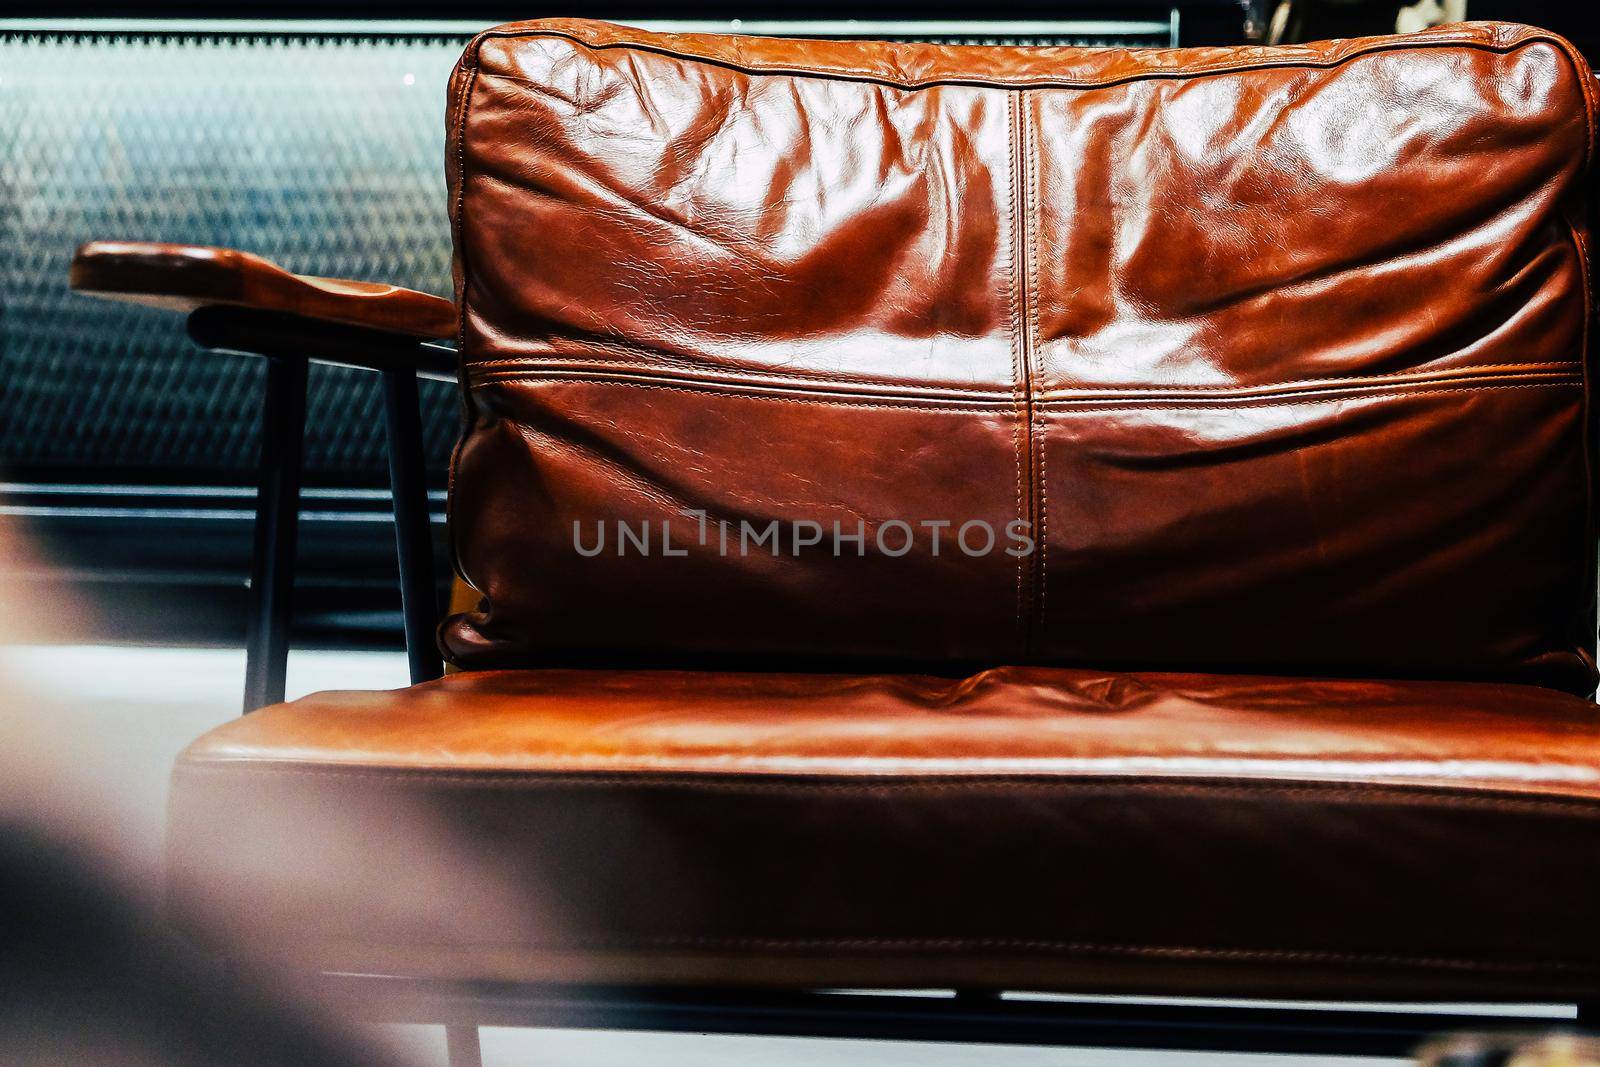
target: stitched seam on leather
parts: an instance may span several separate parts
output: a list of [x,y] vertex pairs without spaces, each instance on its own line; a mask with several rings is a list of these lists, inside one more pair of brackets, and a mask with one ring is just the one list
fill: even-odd
[[1028,132],[1027,99],[1025,90],[1008,93],[1016,155],[1015,174],[1013,269],[1017,276],[1018,308],[1016,329],[1019,357],[1017,379],[1021,394],[1022,409],[1019,413],[1023,447],[1019,449],[1019,464],[1025,466],[1028,533],[1036,538],[1035,552],[1019,558],[1019,565],[1025,567],[1022,642],[1024,658],[1032,658],[1037,639],[1035,628],[1037,616],[1038,566],[1036,558],[1040,545],[1037,521],[1042,507],[1037,470],[1037,424],[1033,399],[1033,331],[1032,304],[1035,299],[1032,251],[1034,202],[1031,175],[1031,139]]
[[464,353],[469,284],[469,271],[465,235],[464,206],[467,180],[466,163],[466,129],[476,81],[479,71],[479,49],[482,36],[472,42],[463,58],[463,62],[470,60],[470,70],[464,79],[458,103],[458,115],[456,135],[456,151],[457,185],[454,214],[456,249],[462,268],[462,291],[459,299],[457,341],[458,352]]
[[[1168,392],[1175,391],[1238,393],[1243,398],[1269,394],[1265,390],[1286,390],[1303,387],[1320,387],[1337,388],[1346,384],[1379,383],[1409,380],[1422,384],[1481,375],[1488,376],[1503,373],[1558,373],[1562,370],[1578,370],[1583,366],[1580,360],[1562,360],[1537,363],[1471,364],[1434,371],[1422,369],[1373,374],[1294,379],[1253,386],[1243,386],[1220,384],[1175,384],[1156,386],[1123,385],[1074,382],[1069,388],[1074,391]],[[1258,392],[1242,392],[1252,389]]]
[[[644,374],[652,370],[688,375],[701,375],[716,382],[757,384],[769,380],[798,387],[833,384],[872,387],[893,386],[893,380],[880,376],[789,372],[787,378],[763,369],[721,369],[709,366],[693,366],[686,363],[662,365],[643,364],[638,360],[584,358],[561,356],[475,361],[468,364],[471,370],[499,367],[526,367],[530,370],[572,368],[618,368]],[[983,385],[948,384],[934,387],[944,392],[970,394],[981,397],[1002,398],[1011,395],[1011,391]]]
[[1584,297],[1582,324],[1580,374],[1582,385],[1582,399],[1580,419],[1580,438],[1585,477],[1585,587],[1576,591],[1577,601],[1573,643],[1580,658],[1591,657],[1589,668],[1593,669],[1592,650],[1595,635],[1590,632],[1589,619],[1594,607],[1597,574],[1595,522],[1592,392],[1593,385],[1587,364],[1590,356],[1593,301],[1590,254],[1583,230],[1569,207],[1563,207],[1563,213],[1578,259]]
[[967,391],[945,393],[911,388],[901,389],[849,383],[848,388],[828,389],[827,385],[844,386],[848,384],[811,381],[787,381],[770,377],[716,380],[663,373],[651,373],[624,366],[612,367],[519,367],[470,373],[471,384],[490,385],[506,381],[556,383],[574,381],[593,383],[610,382],[671,388],[700,389],[710,394],[757,395],[765,393],[850,399],[946,404],[981,410],[1012,405],[1014,392],[997,390],[986,393]]
[[1563,53],[1579,83],[1579,90],[1584,100],[1585,111],[1586,147],[1584,163],[1585,172],[1592,164],[1594,159],[1596,132],[1597,88],[1595,84],[1595,74],[1588,61],[1571,42],[1559,37],[1552,37],[1550,42]]
[[[641,365],[638,360],[604,359],[563,355],[536,356],[470,361],[466,370],[486,380],[498,368],[524,368],[531,373],[566,368],[615,368],[640,375],[647,373],[701,375],[718,384],[763,386],[770,382],[777,388],[805,388],[812,383],[833,383],[872,388],[894,385],[892,381],[873,376],[790,372],[787,380],[764,368],[725,369],[688,364],[642,346],[633,346],[637,351],[663,360],[665,365]],[[1471,364],[1436,371],[1418,370],[1361,375],[1296,379],[1245,387],[1223,384],[1173,384],[1156,386],[1074,383],[1070,390],[1136,393],[1184,392],[1238,394],[1242,399],[1272,394],[1268,391],[1318,386],[1333,389],[1341,386],[1413,380],[1419,384],[1507,373],[1559,373],[1562,369],[1581,370],[1582,360],[1535,363]],[[1018,396],[1014,381],[1009,389],[957,384],[936,386],[941,391],[997,399]],[[613,342],[583,342],[601,347],[629,347]],[[1013,348],[1013,369],[1017,357]]]
[[700,947],[792,949],[821,948],[904,949],[983,948],[1062,951],[1092,954],[1245,961],[1268,960],[1346,964],[1385,964],[1444,969],[1521,973],[1540,968],[1587,973],[1597,969],[1595,964],[1571,960],[1490,960],[1465,957],[1439,957],[1384,953],[1354,953],[1316,950],[1274,949],[1233,949],[1192,946],[1135,945],[1102,942],[996,937],[899,938],[703,936],[647,936],[610,940],[600,939],[542,942],[537,947],[555,951],[615,951],[629,948]]
[[[1206,400],[1200,397],[1176,397],[1133,404],[1095,402],[1091,400],[1039,398],[1038,404],[1060,411],[1090,412],[1209,408],[1288,406],[1455,393],[1489,392],[1517,388],[1555,388],[1582,385],[1580,378],[1572,377],[1553,381],[1525,382],[1487,382],[1477,385],[1442,388],[1433,386],[1389,391],[1354,388],[1333,396],[1289,399],[1271,396]],[[924,411],[970,414],[996,410],[993,403],[953,400],[941,403],[916,400],[895,401],[888,396],[875,401],[846,397],[793,397],[739,390],[715,391],[668,383],[649,383],[612,378],[528,376],[503,377],[472,383],[473,390],[508,384],[548,385],[573,384],[676,391],[718,398],[851,407],[866,409]]]
[[1039,377],[1038,360],[1040,330],[1039,304],[1039,240],[1041,195],[1039,169],[1038,120],[1027,91],[1019,93],[1022,116],[1029,197],[1027,247],[1029,276],[1028,331],[1026,335],[1027,371],[1027,395],[1030,423],[1030,437],[1034,453],[1033,492],[1035,517],[1038,523],[1034,568],[1035,614],[1030,632],[1034,642],[1030,652],[1035,652],[1045,623],[1048,580],[1048,491],[1045,450],[1045,422],[1036,398]]
[[[1016,249],[1016,229],[1018,225],[1017,198],[1016,132],[1017,120],[1016,96],[1007,93],[1007,200],[1005,214],[1006,227],[1008,288],[1008,327],[1012,364],[1011,397],[1013,408],[1013,446],[1016,466],[1015,479],[1016,512],[1019,521],[1027,522],[1029,518],[1024,469],[1024,444],[1023,423],[1027,410],[1021,394],[1022,364],[1020,351],[1018,299],[1019,282]],[[1028,565],[1026,558],[1019,556],[1016,561],[1016,639],[1019,650],[1025,657],[1027,649],[1027,603],[1026,580]]]
[[[774,376],[773,371],[762,366],[723,367],[696,362],[690,357],[621,338],[591,338],[572,342],[584,346],[642,356],[652,361],[642,367],[680,374],[722,374],[729,378]],[[624,366],[641,370],[640,360],[621,358],[611,360],[583,355],[549,354],[502,358],[498,360],[471,360],[474,370],[488,366],[533,366],[556,365],[587,366]],[[853,386],[880,386],[886,379],[870,374],[851,374],[844,371],[785,371],[791,378],[820,382],[836,382]],[[952,384],[937,388],[951,392],[972,392],[976,394],[999,395],[1004,391],[994,386],[966,386]]]
[[[1015,380],[1006,391],[973,386],[939,386],[940,393],[894,392],[880,379],[841,379],[798,377],[785,380],[761,372],[738,376],[731,372],[720,378],[689,378],[687,369],[642,367],[632,362],[555,357],[547,360],[526,357],[475,362],[463,368],[470,379],[481,384],[509,381],[581,380],[569,371],[614,369],[619,376],[671,386],[720,386],[730,392],[752,389],[805,391],[822,384],[848,385],[882,398],[959,404],[1009,401],[1021,404]],[[1576,377],[1563,372],[1584,370],[1582,361],[1555,361],[1544,363],[1470,365],[1443,371],[1410,371],[1331,378],[1300,379],[1251,387],[1208,385],[1116,386],[1077,383],[1058,394],[1035,393],[1036,404],[1101,404],[1116,400],[1159,400],[1169,393],[1192,394],[1197,402],[1266,400],[1314,390],[1332,393],[1383,384],[1429,386],[1503,377]],[[1102,400],[1093,393],[1120,393],[1124,396]],[[1017,360],[1013,336],[1013,369]]]
[[1580,84],[1585,103],[1586,148],[1584,170],[1586,175],[1593,163],[1596,137],[1596,97],[1595,74],[1591,71],[1586,73],[1587,61],[1573,54],[1568,50],[1568,59],[1572,63]]
[[[461,264],[462,285],[457,300],[457,318],[458,386],[465,417],[474,417],[465,358],[465,339],[470,275],[465,236],[464,208],[467,182],[466,165],[466,135],[468,116],[478,72],[480,36],[471,42],[462,57],[462,64],[470,63],[471,69],[464,78],[457,102],[456,151],[457,185],[452,222],[454,251]],[[446,530],[453,569],[469,587],[482,593],[468,577],[460,555],[461,533],[455,505],[457,479],[462,451],[470,435],[469,422],[452,445],[447,472],[446,499]],[[435,639],[447,660],[453,663],[454,659],[447,645],[439,639],[450,619],[450,612],[439,614],[434,627]]]
[[1470,808],[1528,814],[1575,813],[1600,819],[1600,797],[1485,796],[1472,793],[1473,787],[1449,789],[1433,785],[1411,787],[1391,784],[1233,779],[1219,782],[1155,781],[1143,776],[1120,780],[1067,776],[989,777],[960,779],[917,777],[894,780],[878,775],[863,781],[842,781],[835,778],[808,782],[773,780],[777,775],[693,772],[669,775],[651,772],[584,773],[531,771],[515,773],[408,770],[394,772],[371,767],[286,765],[248,759],[197,760],[186,756],[175,765],[174,774],[249,775],[265,778],[277,777],[413,781],[472,786],[558,789],[585,786],[611,790],[644,786],[682,790],[784,796],[842,794],[860,797],[891,797],[909,792],[942,793],[998,792],[1006,794],[1087,793],[1124,797],[1131,792],[1167,797],[1202,797],[1252,801],[1267,796],[1367,802],[1404,807]]
[[1288,399],[1274,397],[1218,400],[1204,405],[1198,398],[1176,397],[1168,401],[1154,401],[1137,404],[1108,404],[1067,400],[1045,400],[1040,403],[1060,412],[1082,412],[1176,410],[1202,408],[1224,409],[1235,408],[1296,406],[1339,403],[1457,393],[1461,394],[1484,393],[1513,389],[1568,388],[1583,384],[1578,378],[1567,378],[1556,381],[1483,383],[1479,385],[1443,388],[1419,388],[1396,391],[1375,391],[1352,390],[1337,396]]
[[559,378],[520,376],[503,378],[473,384],[470,388],[477,389],[504,384],[530,384],[539,385],[562,384],[606,385],[627,388],[676,391],[712,397],[811,405],[856,407],[861,409],[924,411],[967,414],[995,410],[994,405],[981,405],[976,401],[968,402],[964,407],[960,401],[937,403],[913,400],[891,403],[887,397],[878,402],[845,397],[793,397],[743,391],[714,391],[673,384],[658,384],[624,380],[577,377]]
[[[1008,90],[1045,89],[1092,90],[1151,80],[1176,80],[1225,74],[1288,69],[1333,70],[1357,59],[1390,52],[1457,49],[1507,55],[1542,42],[1566,53],[1567,45],[1561,38],[1547,34],[1534,34],[1505,45],[1455,39],[1402,41],[1378,43],[1325,62],[1297,59],[1248,63],[1227,63],[1184,69],[1142,72],[1118,78],[1080,81],[1053,79],[1015,80],[955,77],[913,81],[895,79],[880,72],[845,66],[822,69],[744,64],[660,46],[628,41],[592,43],[564,30],[542,29],[517,32],[487,33],[482,36],[505,40],[545,37],[567,40],[588,50],[631,49],[751,74],[852,81],[861,80],[909,91],[952,85]],[[485,76],[526,84],[539,84],[533,80],[490,70]],[[1579,70],[1579,80],[1586,76]]]

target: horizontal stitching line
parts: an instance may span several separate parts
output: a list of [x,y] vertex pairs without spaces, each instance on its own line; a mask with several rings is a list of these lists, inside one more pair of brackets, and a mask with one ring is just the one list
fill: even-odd
[[[1236,407],[1287,406],[1458,393],[1486,392],[1495,390],[1581,386],[1581,377],[1564,376],[1552,381],[1483,381],[1478,384],[1464,384],[1472,379],[1457,379],[1450,388],[1429,384],[1399,390],[1377,391],[1359,385],[1328,390],[1336,395],[1302,396],[1298,394],[1206,398],[1201,396],[1153,397],[1140,402],[1098,401],[1092,398],[1039,397],[1037,403],[1054,409],[1071,408],[1086,411],[1130,411],[1195,407]],[[1009,401],[997,396],[993,401],[965,400],[935,401],[910,398],[902,400],[887,395],[870,399],[841,396],[789,396],[735,387],[721,391],[671,382],[643,382],[631,379],[584,376],[509,375],[480,378],[470,384],[473,389],[502,384],[585,384],[676,391],[708,396],[804,404],[891,410],[901,409],[956,413],[978,412],[1003,409]]]
[[1223,408],[1296,406],[1457,393],[1468,394],[1513,389],[1526,389],[1582,386],[1581,377],[1551,381],[1529,382],[1485,382],[1479,385],[1436,388],[1423,387],[1394,391],[1338,390],[1338,395],[1303,397],[1238,397],[1217,398],[1207,401],[1199,397],[1175,397],[1168,400],[1152,399],[1142,403],[1096,402],[1091,399],[1040,399],[1039,404],[1057,409],[1074,407],[1085,412],[1155,410],[1201,407]]
[[[802,388],[810,384],[832,384],[854,386],[887,386],[893,384],[885,379],[861,376],[797,375],[785,381],[772,374],[758,372],[752,376],[740,378],[731,373],[724,379],[705,378],[708,384],[752,385],[759,387],[768,382],[779,388]],[[483,368],[506,367],[523,367],[531,371],[560,369],[564,367],[614,367],[641,375],[649,372],[636,361],[556,357],[548,360],[518,359],[475,361],[467,365],[468,372],[476,372]],[[938,389],[1009,400],[1009,394],[1001,387],[956,384],[934,386]],[[690,374],[695,372],[679,365],[659,368],[664,373]]]
[[[538,367],[583,366],[614,367],[644,372],[639,360],[605,359],[589,357],[551,356],[469,361],[466,365],[469,372],[481,368],[522,366],[532,368]],[[739,372],[692,366],[684,359],[668,356],[643,346],[618,346],[638,351],[647,358],[660,361],[664,366],[656,368],[665,372],[714,374],[721,373],[733,379]],[[793,375],[796,380],[838,384],[871,386],[885,383],[884,379],[863,375],[817,373],[810,375]],[[1010,397],[1003,387],[953,384],[936,387],[944,390]],[[750,380],[762,380],[773,372],[757,370]]]
[[[1254,386],[1199,384],[1190,385],[1178,384],[1145,387],[1113,384],[1077,383],[1059,387],[1064,390],[1134,391],[1144,389],[1151,391],[1236,391],[1246,389],[1290,389],[1299,387],[1322,386],[1336,388],[1346,384],[1380,383],[1409,378],[1419,385],[1509,374],[1559,374],[1564,369],[1571,370],[1582,369],[1581,361],[1553,361],[1545,363],[1469,365],[1442,371],[1408,371],[1378,374],[1296,379]],[[1247,394],[1251,397],[1261,394]]]
[[717,391],[672,383],[648,383],[629,380],[574,376],[560,377],[538,376],[511,376],[481,379],[470,384],[473,389],[499,384],[572,384],[613,385],[618,387],[676,391],[708,396],[827,406],[846,406],[870,409],[930,411],[948,413],[968,413],[987,410],[1009,410],[1009,401],[997,398],[990,404],[977,401],[954,401],[943,403],[911,399],[900,401],[885,397],[869,400],[846,397],[817,397],[783,396],[740,390]]
[[[881,72],[844,66],[822,69],[758,65],[682,51],[669,46],[624,40],[598,43],[585,40],[572,32],[548,28],[513,32],[486,31],[475,46],[489,39],[511,40],[543,37],[567,40],[588,50],[631,49],[752,74],[840,80],[862,80],[910,91],[946,85],[957,85],[1008,90],[1049,88],[1070,89],[1098,89],[1149,80],[1169,80],[1276,69],[1332,70],[1359,58],[1396,51],[1458,49],[1507,55],[1538,42],[1561,48],[1559,40],[1537,33],[1505,45],[1454,39],[1378,43],[1325,62],[1308,59],[1265,60],[1254,63],[1228,63],[1184,69],[1149,71],[1098,80],[1005,79],[955,76],[918,81],[898,79]],[[537,87],[539,82],[507,73],[484,70],[484,76]]]
[[[1252,386],[1219,384],[1167,384],[1156,386],[1077,382],[1057,387],[1063,391],[1102,391],[1149,392],[1184,391],[1237,392],[1250,389],[1265,390],[1321,386],[1334,387],[1405,380],[1426,384],[1514,374],[1555,374],[1583,368],[1582,362],[1569,360],[1537,363],[1468,365],[1439,371],[1416,370],[1374,374],[1295,379]],[[723,374],[722,382],[756,385],[770,381],[786,387],[790,382],[877,385],[893,384],[883,378],[860,375],[816,374],[794,374],[787,383],[767,369],[756,368],[741,377],[738,371],[691,367],[662,358],[665,366],[653,367],[631,360],[554,355],[547,357],[525,357],[469,361],[464,365],[470,373],[488,368],[521,367],[532,371],[578,367],[614,367],[641,374],[654,370],[667,374]],[[954,384],[935,388],[1008,397],[1004,387]],[[1258,393],[1240,394],[1247,396],[1264,395]]]
[[989,791],[1035,793],[1071,791],[1117,793],[1132,791],[1180,796],[1224,796],[1249,800],[1263,794],[1335,796],[1410,805],[1434,803],[1495,809],[1541,811],[1552,808],[1586,809],[1600,815],[1600,798],[1479,796],[1434,786],[1412,788],[1390,784],[1374,785],[1311,782],[1293,783],[1263,780],[1260,785],[1240,780],[1225,784],[1060,779],[1047,781],[1036,778],[933,779],[917,778],[891,782],[877,777],[868,782],[777,782],[731,775],[712,776],[689,773],[679,776],[639,773],[596,774],[544,773],[536,770],[511,774],[491,773],[408,771],[392,772],[368,768],[287,766],[254,761],[221,759],[214,762],[184,761],[175,766],[175,773],[253,774],[263,776],[351,778],[481,785],[606,786],[663,786],[694,790],[788,794],[827,792],[851,793],[866,796],[912,791],[937,792]]

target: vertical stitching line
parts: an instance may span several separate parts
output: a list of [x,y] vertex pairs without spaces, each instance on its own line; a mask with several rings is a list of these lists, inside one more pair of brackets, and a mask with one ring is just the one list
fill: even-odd
[[1044,622],[1047,588],[1048,518],[1043,410],[1033,403],[1039,333],[1039,204],[1041,200],[1038,133],[1029,94],[1022,93],[1024,132],[1029,148],[1026,153],[1029,178],[1029,226],[1027,250],[1029,266],[1028,303],[1028,333],[1025,347],[1028,354],[1028,399],[1033,450],[1036,457],[1037,469],[1034,485],[1034,508],[1039,526],[1035,577],[1037,618],[1032,632],[1035,640]]
[[[447,531],[453,571],[471,588],[483,594],[467,576],[460,552],[459,515],[455,506],[457,477],[462,450],[469,434],[473,403],[471,392],[466,386],[465,337],[470,274],[465,240],[464,207],[467,179],[465,138],[480,60],[479,50],[483,39],[481,35],[470,43],[460,61],[465,66],[470,60],[456,104],[459,112],[455,128],[455,157],[457,185],[451,220],[454,253],[459,259],[461,271],[461,290],[457,297],[457,363],[465,424],[452,447],[447,471],[446,504]],[[440,616],[434,630],[436,641],[450,662],[455,662],[442,637],[450,612]]]
[[[1007,92],[1007,143],[1008,157],[1005,223],[1006,227],[1010,348],[1012,359],[1013,444],[1016,461],[1016,507],[1018,519],[1027,523],[1030,517],[1025,499],[1025,456],[1029,450],[1023,439],[1028,410],[1023,396],[1022,318],[1018,303],[1020,283],[1018,257],[1019,225],[1019,171],[1017,166],[1018,94]],[[1031,563],[1026,555],[1019,555],[1016,562],[1016,634],[1019,645],[1025,652],[1028,642],[1027,623],[1028,613],[1026,581]]]
[[1577,256],[1584,301],[1581,342],[1581,436],[1585,476],[1585,588],[1580,591],[1580,609],[1578,625],[1579,652],[1593,661],[1595,636],[1590,621],[1593,617],[1597,574],[1600,570],[1600,560],[1596,559],[1595,517],[1594,420],[1591,367],[1592,322],[1594,313],[1592,286],[1592,264],[1585,223],[1574,217],[1574,209],[1569,205],[1563,211]]
[[[457,297],[457,366],[465,403],[471,405],[470,391],[465,388],[465,338],[470,270],[467,252],[464,210],[467,176],[465,145],[466,133],[478,69],[479,58],[477,52],[479,41],[474,40],[461,60],[465,65],[470,55],[471,65],[464,78],[457,102],[458,115],[455,132],[456,193],[451,220],[455,254],[459,260],[461,271],[461,290]],[[447,476],[447,518],[453,518],[453,501],[456,476],[456,460],[465,437],[463,432],[452,450],[451,461]]]
[[478,70],[477,41],[472,44],[472,66],[464,80],[458,103],[459,115],[456,131],[456,159],[457,181],[454,216],[456,252],[460,259],[462,274],[462,290],[459,296],[457,340],[458,346],[458,358],[464,353],[465,347],[467,292],[470,283],[464,224],[464,203],[467,179],[465,153],[465,134]]

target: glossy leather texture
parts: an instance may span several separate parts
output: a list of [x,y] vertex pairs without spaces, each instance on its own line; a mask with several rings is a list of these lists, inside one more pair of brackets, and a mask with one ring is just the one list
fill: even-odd
[[1592,888],[1600,874],[1600,733],[1588,701],[1542,687],[1490,683],[1374,682],[1006,667],[967,677],[548,670],[463,673],[393,693],[325,693],[253,714],[214,731],[183,754],[174,777],[172,874],[185,910],[287,949],[317,967],[483,979],[946,986],[1306,995],[1519,997],[1600,991],[1600,940]]
[[[455,464],[452,509],[458,565],[483,602],[443,627],[447,655],[464,667],[589,663],[947,665],[1007,663],[1395,677],[1476,677],[1593,690],[1594,540],[1586,412],[1586,179],[1593,142],[1592,78],[1568,44],[1538,30],[1483,23],[1414,35],[1288,47],[1163,51],[973,48],[654,34],[591,22],[546,20],[490,30],[468,49],[452,83],[448,170],[455,213],[460,337],[470,422]],[[574,533],[620,522],[654,532],[654,554],[574,551]],[[720,533],[776,523],[780,549],[720,550]],[[968,555],[952,538],[973,521],[1001,534],[998,548]],[[1035,552],[1003,552],[1010,523],[1032,532]],[[866,538],[834,550],[833,527]],[[682,556],[661,557],[662,522]]]
[[76,251],[69,270],[72,289],[86,294],[185,312],[216,305],[242,307],[432,339],[452,336],[456,314],[448,299],[384,283],[296,275],[257,255],[232,249],[145,241],[98,241],[87,242]]

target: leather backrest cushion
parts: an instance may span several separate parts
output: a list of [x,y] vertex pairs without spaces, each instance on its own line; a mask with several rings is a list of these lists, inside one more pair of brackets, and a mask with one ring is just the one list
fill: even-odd
[[579,663],[1040,663],[1369,676],[1494,677],[1590,691],[1595,589],[1587,394],[1587,173],[1594,140],[1593,78],[1568,44],[1543,32],[1497,24],[1307,46],[1146,52],[954,47],[654,34],[584,21],[539,21],[492,30],[470,46],[452,82],[449,160],[468,423],[454,466],[451,513],[459,568],[483,600],[443,626],[446,653],[462,667]]

